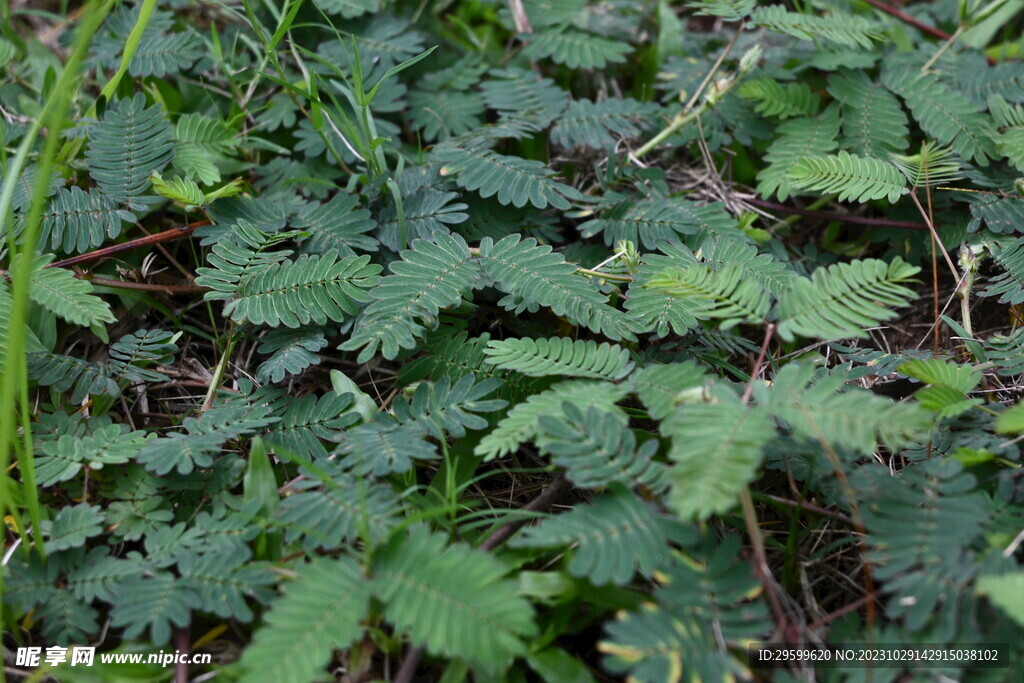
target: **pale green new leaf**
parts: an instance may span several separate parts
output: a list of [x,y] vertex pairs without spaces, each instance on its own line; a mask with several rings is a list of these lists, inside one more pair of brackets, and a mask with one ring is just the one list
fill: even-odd
[[1002,434],[1015,434],[1024,432],[1024,403],[1017,403],[1000,414],[996,421],[996,432]]
[[968,365],[959,365],[949,360],[937,359],[913,359],[899,365],[897,369],[901,374],[917,379],[928,384],[946,386],[966,394],[976,388],[981,381],[982,376],[980,371]]
[[176,177],[165,180],[155,171],[149,175],[155,191],[162,196],[190,207],[197,207],[206,204],[206,197],[204,193],[194,180],[187,176],[183,177]]
[[906,178],[913,189],[924,187],[931,187],[949,184],[958,180],[962,177],[961,163],[949,148],[943,148],[929,140],[922,144],[918,153],[911,155],[891,153],[887,156]]

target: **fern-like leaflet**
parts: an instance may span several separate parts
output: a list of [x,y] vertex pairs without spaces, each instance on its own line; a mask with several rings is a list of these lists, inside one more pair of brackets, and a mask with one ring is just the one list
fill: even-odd
[[588,341],[554,337],[549,339],[515,339],[490,342],[484,352],[487,356],[487,362],[507,370],[515,370],[531,376],[559,375],[600,379],[618,379],[629,373],[633,367],[628,350],[606,343],[598,344],[592,340]]
[[416,526],[410,533],[400,532],[374,558],[374,578],[372,584],[375,595],[385,603],[384,616],[401,631],[408,632],[413,642],[434,653],[464,658],[482,670],[492,672],[504,669],[515,655],[525,652],[522,638],[536,634],[532,610],[528,602],[517,594],[515,583],[505,577],[508,570],[500,561],[485,553],[461,544],[449,544],[443,534],[432,533],[424,526]]
[[497,242],[488,237],[481,241],[479,249],[479,260],[485,272],[493,278],[500,289],[509,294],[499,302],[505,309],[521,311],[534,306],[545,306],[577,323],[612,339],[635,340],[636,324],[620,311],[608,305],[606,297],[598,292],[585,278],[575,274],[576,268],[545,245],[539,245],[533,238],[521,239],[519,235],[512,235]]
[[850,154],[841,149],[838,154],[819,157],[807,157],[798,161],[789,171],[789,179],[794,187],[825,193],[837,193],[840,201],[853,201],[864,202],[869,200],[885,198],[890,202],[896,202],[900,197],[908,192],[905,178],[894,165],[879,160]]
[[889,307],[900,307],[917,298],[917,293],[905,286],[920,269],[896,257],[890,264],[874,258],[820,268],[813,273],[811,278],[796,279],[780,299],[778,309],[779,321],[778,334],[789,341],[799,335],[829,340],[868,336],[864,329],[897,316]]
[[610,583],[622,585],[630,581],[636,572],[647,577],[668,559],[667,537],[659,525],[660,520],[650,507],[621,485],[613,485],[609,493],[595,498],[592,503],[575,507],[572,511],[544,520],[537,526],[529,528],[512,541],[512,547],[545,548],[575,547],[567,570],[574,576],[587,577],[595,586]]
[[296,260],[270,264],[240,282],[234,296],[225,307],[225,314],[237,321],[247,320],[255,324],[264,324],[274,327],[281,325],[293,328],[312,323],[322,325],[330,321],[339,322],[357,313],[357,304],[370,301],[366,290],[375,286],[380,266],[369,263],[369,256],[351,256],[338,259],[335,250],[330,250],[319,256],[303,256]]
[[150,184],[150,173],[162,171],[173,158],[172,130],[160,105],[146,106],[146,97],[140,93],[129,99],[121,100],[109,108],[100,122],[91,128],[86,160],[90,173],[103,193],[131,211],[141,211],[155,203],[156,198],[143,196]]
[[482,197],[496,196],[501,204],[522,207],[529,203],[540,209],[550,206],[564,210],[570,208],[570,199],[578,199],[581,195],[576,189],[553,180],[554,172],[547,169],[543,163],[514,156],[503,155],[489,149],[458,147],[448,142],[435,147],[433,154],[437,160],[443,162],[442,175],[454,175],[460,187],[479,192]]
[[462,236],[437,233],[433,243],[416,239],[410,249],[402,252],[402,260],[393,262],[389,267],[392,274],[382,279],[377,287],[370,291],[373,302],[361,313],[353,336],[340,347],[344,350],[362,349],[359,355],[360,362],[364,362],[375,354],[379,347],[386,358],[394,358],[402,348],[415,348],[416,340],[435,319],[440,309],[457,304],[465,294],[475,286],[480,274],[479,266],[472,257]]

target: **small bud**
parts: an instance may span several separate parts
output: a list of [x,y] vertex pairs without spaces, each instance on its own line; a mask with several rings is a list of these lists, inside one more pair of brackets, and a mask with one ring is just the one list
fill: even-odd
[[742,57],[740,61],[739,68],[741,74],[746,73],[756,66],[763,54],[763,51],[760,45],[753,45]]

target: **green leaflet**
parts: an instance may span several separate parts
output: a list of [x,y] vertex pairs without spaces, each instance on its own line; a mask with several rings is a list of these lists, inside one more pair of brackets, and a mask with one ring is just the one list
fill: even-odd
[[535,437],[538,432],[540,418],[545,415],[554,416],[562,414],[562,403],[569,402],[581,406],[591,405],[621,414],[619,410],[613,410],[614,404],[626,394],[625,388],[604,382],[581,380],[570,380],[555,385],[549,389],[533,396],[512,408],[499,425],[483,438],[475,450],[476,454],[489,460],[512,451],[522,443]]
[[663,430],[672,437],[672,447],[669,453],[672,464],[667,475],[671,487],[668,498],[672,511],[685,520],[700,520],[729,509],[735,504],[740,490],[753,479],[761,460],[763,447],[776,433],[768,413],[760,408],[744,409],[736,395],[721,387],[712,394],[713,402],[682,404],[663,423]]
[[508,568],[488,554],[461,544],[448,545],[443,535],[430,533],[424,526],[417,526],[409,533],[399,532],[375,559],[372,588],[377,597],[385,602],[385,617],[401,630],[409,633],[412,641],[435,653],[466,658],[484,670],[502,670],[511,662],[513,656],[525,652],[522,638],[536,634],[532,610],[528,602],[516,595],[515,583],[505,578]]
[[571,512],[546,519],[537,526],[528,528],[510,543],[515,547],[537,548],[575,546],[568,568],[571,575],[588,577],[596,586],[612,582],[619,585],[627,583],[637,571],[648,576],[668,559],[667,537],[659,527],[659,520],[650,507],[622,486],[615,485],[609,493],[598,497],[588,505],[578,506]]
[[299,569],[296,578],[286,585],[284,594],[266,616],[264,626],[256,631],[252,647],[247,650],[241,661],[244,681],[261,681],[269,677],[281,682],[304,683],[320,675],[333,649],[346,647],[362,637],[363,627],[360,622],[369,607],[370,587],[360,574],[357,564],[351,557],[336,559],[319,559]]
[[528,204],[541,209],[550,205],[559,209],[569,209],[569,200],[580,198],[580,193],[574,188],[553,180],[554,172],[548,169],[540,162],[500,154],[488,149],[456,147],[447,142],[435,148],[434,155],[444,165],[441,170],[442,175],[455,176],[460,187],[479,192],[482,197],[496,196],[501,204],[522,207]]
[[303,256],[296,260],[272,263],[241,282],[234,297],[225,307],[225,313],[234,319],[272,326],[284,325],[293,328],[312,323],[321,325],[329,321],[340,321],[357,313],[356,303],[369,301],[366,291],[375,285],[381,267],[369,264],[369,256],[336,258],[337,254],[332,249],[321,256]]
[[779,321],[778,333],[785,339],[792,339],[797,334],[829,340],[857,336],[866,336],[865,328],[896,317],[891,308],[904,306],[917,297],[916,293],[904,285],[920,270],[896,258],[890,263],[871,259],[817,269],[810,278],[800,278],[781,296],[778,309]]
[[789,180],[796,188],[838,194],[841,201],[854,201],[863,202],[874,199],[886,198],[890,202],[894,202],[908,192],[905,179],[894,165],[871,158],[862,158],[842,150],[836,155],[801,158],[789,171]]
[[518,371],[531,376],[561,375],[602,379],[618,379],[630,372],[633,366],[626,349],[605,343],[598,346],[596,342],[553,337],[549,339],[527,339],[490,342],[484,352],[488,357],[487,362],[503,369]]

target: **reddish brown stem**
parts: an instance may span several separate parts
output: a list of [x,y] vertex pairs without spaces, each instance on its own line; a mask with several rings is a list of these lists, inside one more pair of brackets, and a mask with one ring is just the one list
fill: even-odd
[[800,508],[817,514],[835,519],[851,526],[854,526],[854,521],[848,516],[840,512],[832,511],[809,502],[801,500],[793,500],[769,494],[761,494],[766,498],[770,500],[786,506]]
[[[176,649],[183,653],[188,653],[191,657],[190,625],[175,629],[174,636],[174,641]],[[175,683],[188,683],[189,679],[189,665],[181,661],[175,661],[175,675],[174,679]]]
[[122,252],[180,239],[190,234],[199,227],[211,223],[208,219],[191,222],[186,226],[179,228],[173,228],[169,230],[138,238],[52,263],[47,267],[67,267],[101,259]]
[[[946,41],[950,39],[951,35],[938,28],[923,23],[897,8],[891,6],[881,0],[864,0],[870,5],[929,35],[941,40]],[[986,55],[986,59],[989,64],[995,64],[997,60]]]
[[941,40],[947,40],[952,36],[938,28],[923,23],[897,8],[891,6],[881,0],[864,0],[869,4],[878,9],[921,31]]
[[786,212],[826,220],[876,227],[885,227],[916,230],[928,230],[928,226],[924,223],[890,220],[892,219],[866,217],[822,211],[798,208],[764,200],[754,198],[745,200],[749,203],[763,208]]
[[183,285],[169,285],[116,280],[87,274],[77,276],[81,279],[87,280],[96,285],[124,289],[160,292],[171,294],[184,294],[206,292],[208,288],[193,284]]
[[858,609],[870,602],[873,603],[873,596],[865,596],[808,625],[807,628],[808,631],[813,631],[848,613]]

